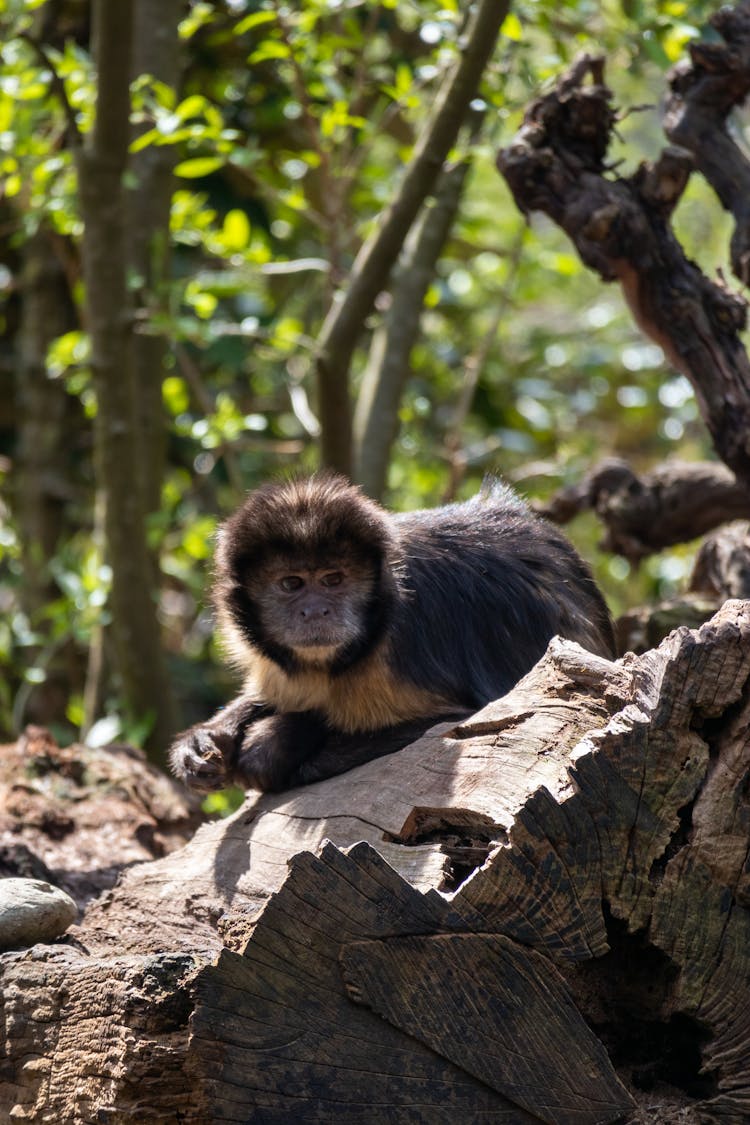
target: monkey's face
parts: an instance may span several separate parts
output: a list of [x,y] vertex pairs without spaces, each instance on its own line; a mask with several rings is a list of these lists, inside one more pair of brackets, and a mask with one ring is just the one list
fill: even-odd
[[298,660],[315,664],[326,663],[334,658],[338,651],[358,640],[364,627],[365,608],[374,586],[373,570],[362,561],[341,557],[314,567],[295,565],[295,559],[279,559],[250,582],[250,593],[257,605],[264,633],[277,644],[293,651]]
[[239,663],[250,667],[259,654],[293,676],[304,665],[337,676],[370,653],[384,635],[396,594],[398,543],[385,512],[342,478],[323,473],[320,477],[258,488],[222,527],[217,546],[214,597],[227,646]]

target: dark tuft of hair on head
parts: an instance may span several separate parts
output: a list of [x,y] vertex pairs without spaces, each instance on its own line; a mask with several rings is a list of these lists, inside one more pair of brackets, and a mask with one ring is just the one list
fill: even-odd
[[395,562],[396,545],[385,512],[344,477],[330,472],[322,472],[310,477],[263,485],[251,493],[241,507],[225,523],[220,531],[216,562],[218,576],[236,581],[270,556],[298,555],[311,560],[347,548],[383,563]]

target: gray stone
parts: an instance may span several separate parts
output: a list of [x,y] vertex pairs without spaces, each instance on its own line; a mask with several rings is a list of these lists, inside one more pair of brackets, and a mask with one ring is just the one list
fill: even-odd
[[23,949],[39,942],[49,942],[63,933],[76,918],[78,913],[77,905],[68,894],[45,881],[27,878],[0,878],[0,950]]

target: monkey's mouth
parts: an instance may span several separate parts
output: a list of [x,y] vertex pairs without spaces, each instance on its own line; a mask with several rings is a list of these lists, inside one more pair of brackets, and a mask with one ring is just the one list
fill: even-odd
[[288,642],[298,659],[307,663],[318,663],[332,660],[338,651],[351,640],[350,631],[341,627],[341,622],[334,627],[328,627],[324,624],[317,624],[313,627],[301,630],[294,637],[288,638]]
[[340,629],[317,625],[292,631],[288,638],[291,647],[302,649],[321,646],[326,647],[338,647],[343,640]]

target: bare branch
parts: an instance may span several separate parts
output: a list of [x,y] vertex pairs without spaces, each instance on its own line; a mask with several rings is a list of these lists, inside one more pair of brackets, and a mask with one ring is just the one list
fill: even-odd
[[731,110],[743,104],[750,90],[750,4],[746,0],[733,8],[723,7],[708,21],[724,38],[726,44],[694,42],[689,47],[691,59],[676,66],[670,74],[670,93],[664,119],[664,129],[670,140],[686,149],[692,154],[696,167],[714,189],[725,209],[734,215],[736,226],[730,244],[733,272],[745,285],[750,281],[750,161],[732,138],[727,128],[727,120]]
[[697,537],[726,521],[750,516],[750,498],[746,487],[722,464],[667,461],[639,477],[625,461],[609,459],[600,464],[578,485],[561,491],[537,511],[558,523],[566,523],[582,510],[593,509],[607,528],[602,547],[634,561],[665,548]]
[[[669,217],[687,179],[689,157],[679,149],[668,149],[654,165],[644,164],[629,178],[607,178],[604,160],[615,119],[610,92],[601,82],[603,61],[584,57],[559,81],[555,89],[532,104],[512,145],[499,153],[498,164],[522,212],[543,210],[570,236],[583,261],[608,281],[618,280],[639,327],[661,346],[671,363],[689,379],[695,389],[701,412],[720,456],[743,481],[750,482],[750,362],[738,334],[746,325],[746,303],[741,297],[709,279],[685,255],[669,225]],[[593,83],[582,84],[587,73]]]

